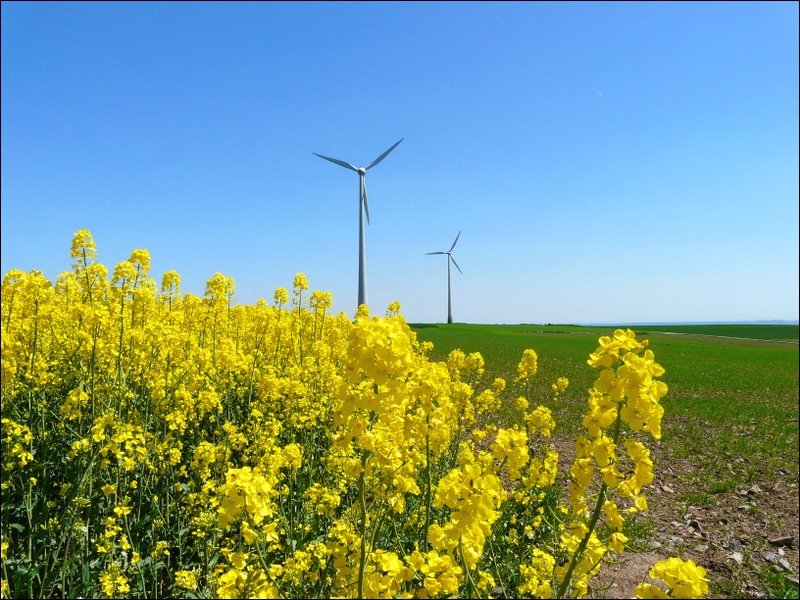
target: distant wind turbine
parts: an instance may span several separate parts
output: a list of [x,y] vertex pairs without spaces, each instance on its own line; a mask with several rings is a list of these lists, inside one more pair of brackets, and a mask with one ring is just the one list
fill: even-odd
[[398,141],[366,167],[357,167],[348,162],[322,155],[317,153],[312,153],[317,156],[338,165],[354,171],[359,174],[359,266],[358,305],[367,304],[366,272],[365,228],[363,218],[365,214],[368,225],[369,223],[369,216],[365,178],[366,172],[382,161],[403,139]]
[[453,257],[452,252],[460,236],[460,231],[448,251],[444,252],[443,251],[426,253],[428,255],[447,255],[448,257],[447,263],[448,269],[448,318],[447,322],[452,324],[451,297],[450,272],[450,262],[452,261],[453,265],[463,274],[463,273]]

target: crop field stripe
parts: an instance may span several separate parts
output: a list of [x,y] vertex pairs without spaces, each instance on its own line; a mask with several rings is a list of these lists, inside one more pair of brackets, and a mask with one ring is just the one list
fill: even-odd
[[[747,340],[754,341],[773,342],[791,344],[798,344],[798,339],[763,338],[745,337],[733,336],[714,334],[708,334],[689,332],[660,331],[659,333],[665,335],[675,335],[696,337],[719,338],[725,340]],[[645,331],[642,335],[646,335]]]
[[711,324],[705,325],[701,324],[693,325],[645,325],[629,326],[637,332],[664,332],[739,338],[785,341],[793,340],[797,341],[800,336],[800,326],[792,324]]

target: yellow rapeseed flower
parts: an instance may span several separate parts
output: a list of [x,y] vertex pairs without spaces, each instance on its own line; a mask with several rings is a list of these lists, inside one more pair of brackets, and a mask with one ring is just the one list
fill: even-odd
[[661,581],[669,588],[665,590],[654,584],[640,584],[635,591],[637,598],[701,598],[707,595],[709,591],[708,581],[705,569],[691,560],[685,561],[679,558],[672,557],[656,563],[649,571],[649,575],[652,579]]
[[177,587],[190,590],[195,590],[197,586],[197,579],[196,574],[192,571],[180,570],[175,572],[175,583]]
[[522,358],[517,367],[517,374],[516,381],[526,380],[536,375],[538,368],[538,356],[534,350],[530,349],[524,349]]

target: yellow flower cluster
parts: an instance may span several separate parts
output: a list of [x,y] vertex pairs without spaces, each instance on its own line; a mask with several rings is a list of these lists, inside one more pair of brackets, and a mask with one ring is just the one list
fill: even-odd
[[194,590],[197,586],[197,579],[195,571],[179,570],[175,574],[175,582],[177,587],[188,590]]
[[494,458],[504,464],[508,470],[509,476],[513,479],[518,479],[522,468],[529,463],[528,440],[528,436],[525,431],[515,428],[510,429],[499,429],[492,445],[492,454]]
[[99,578],[102,592],[105,596],[110,598],[121,597],[125,597],[131,590],[128,579],[124,574],[122,569],[117,563],[110,563],[106,570],[101,573]]
[[[655,438],[660,438],[663,409],[659,401],[667,392],[667,385],[656,379],[664,373],[646,342],[638,342],[633,331],[618,329],[613,335],[600,337],[597,350],[589,356],[588,364],[601,370],[589,394],[588,411],[583,421],[589,437],[579,436],[576,445],[576,456],[570,471],[569,499],[572,512],[572,520],[562,536],[562,546],[571,558],[569,562],[556,570],[561,581],[559,592],[564,593],[570,587],[578,595],[585,593],[590,579],[596,574],[602,557],[609,549],[621,553],[628,538],[621,532],[625,523],[618,503],[627,505],[622,512],[633,513],[648,508],[642,489],[653,481],[653,465],[648,448],[633,436],[622,438],[623,426],[633,432],[649,433]],[[612,532],[604,542],[597,537],[595,530],[601,516],[605,516],[608,527]]]
[[523,356],[517,367],[517,380],[526,380],[536,375],[538,368],[538,356],[534,350],[530,349],[523,350]]
[[[226,482],[219,488],[219,492],[222,497],[218,512],[219,527],[224,531],[230,527],[232,521],[244,517],[249,524],[257,525],[274,514],[276,509],[272,500],[276,479],[272,474],[263,474],[259,468],[242,467],[228,470],[226,474]],[[245,535],[246,541],[249,536]]]
[[33,458],[30,448],[33,438],[30,428],[7,418],[2,418],[2,446],[3,468],[8,470],[25,467]]
[[552,587],[552,576],[556,562],[553,556],[537,548],[533,550],[531,561],[527,564],[520,565],[520,573],[522,580],[517,592],[526,597],[529,596],[533,598],[547,598],[552,597],[553,592]]
[[452,510],[449,521],[442,527],[437,524],[431,525],[428,531],[430,541],[434,548],[440,551],[460,551],[468,567],[474,570],[483,552],[485,543],[491,532],[491,527],[500,515],[498,509],[506,495],[501,482],[497,476],[490,456],[482,453],[473,461],[453,470],[441,479],[437,487],[433,504],[437,508],[445,506]]
[[658,562],[649,570],[649,578],[662,581],[666,586],[666,590],[654,583],[641,583],[635,590],[636,598],[701,598],[708,594],[709,588],[705,569],[690,560],[686,561],[673,557]]
[[279,594],[278,588],[270,580],[263,570],[256,568],[246,570],[233,567],[228,570],[217,579],[217,593],[219,598],[255,598],[259,599],[278,598]]
[[[271,304],[236,305],[234,280],[218,272],[208,280],[203,297],[180,293],[180,275],[169,270],[158,285],[149,277],[150,255],[140,248],[111,270],[99,263],[92,234],[81,229],[72,242],[73,268],[51,283],[39,272],[10,271],[2,281],[2,550],[4,595],[143,597],[484,597],[504,593],[526,596],[583,595],[607,553],[623,551],[623,515],[647,507],[642,489],[653,480],[653,462],[640,437],[660,434],[663,369],[630,331],[603,338],[589,363],[602,370],[590,394],[585,436],[578,440],[570,490],[571,516],[561,504],[557,482],[558,454],[546,441],[556,427],[550,407],[530,401],[530,380],[539,369],[536,352],[525,349],[514,378],[482,381],[487,368],[480,353],[454,350],[442,362],[429,359],[431,344],[420,344],[394,301],[381,318],[362,305],[354,318],[330,314],[331,294],[312,290],[304,273],[296,274],[291,292],[279,286]],[[677,593],[702,593],[702,570],[669,563],[650,572]],[[558,378],[549,401],[566,391],[568,380]],[[605,518],[607,535],[598,534],[599,517]],[[511,406],[514,422],[499,418]],[[25,573],[53,573],[33,581]]]

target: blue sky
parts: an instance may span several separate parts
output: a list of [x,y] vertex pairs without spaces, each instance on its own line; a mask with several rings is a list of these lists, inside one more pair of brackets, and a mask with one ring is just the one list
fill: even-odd
[[379,315],[396,299],[410,322],[443,322],[447,315],[446,257],[424,254],[448,249],[460,230],[452,283],[454,320],[479,323],[605,323],[798,319],[798,3],[40,3],[2,2],[2,271],[39,269],[52,279],[71,267],[70,244],[74,231],[86,227],[96,238],[100,260],[111,268],[138,247],[150,250],[154,279],[173,268],[182,275],[184,291],[202,294],[208,277],[219,271],[236,279],[238,303],[252,303],[305,272],[313,288],[333,292],[335,309],[353,313],[357,295],[358,176],[311,154],[316,152],[364,166],[401,138],[405,140],[367,175],[371,223],[366,236],[369,305]]

